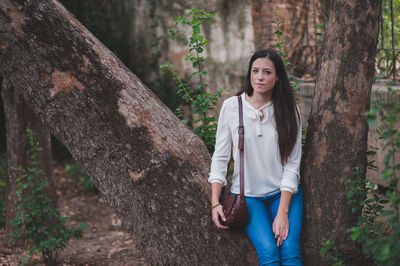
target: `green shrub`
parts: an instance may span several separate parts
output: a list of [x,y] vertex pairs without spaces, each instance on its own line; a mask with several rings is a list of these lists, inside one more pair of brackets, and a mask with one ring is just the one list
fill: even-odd
[[323,245],[323,246],[320,251],[320,255],[322,256],[324,262],[326,262],[333,266],[343,266],[345,265],[342,259],[341,258],[341,254],[335,252],[334,249],[335,244],[334,241],[328,240],[326,240]]
[[[395,162],[395,157],[398,153],[400,149],[400,131],[398,130],[400,110],[400,104],[390,101],[386,103],[382,100],[373,99],[370,110],[366,113],[368,122],[370,126],[374,125],[379,113],[381,121],[382,128],[376,130],[379,139],[384,140],[384,150],[386,153],[384,160],[384,168],[381,172],[381,179],[386,180],[389,185],[385,196],[374,194],[375,184],[366,179],[362,180],[359,167],[355,167],[355,179],[348,180],[346,185],[347,195],[353,213],[362,210],[362,214],[358,218],[357,225],[347,230],[352,240],[361,244],[363,253],[366,258],[371,260],[377,265],[400,265],[400,222],[400,192],[398,188],[400,164]],[[331,262],[334,265],[344,265],[340,259],[338,254],[333,254],[333,242],[326,241],[320,252],[326,260]],[[368,164],[368,168],[376,171],[378,169],[374,164],[376,161],[369,159]],[[377,148],[372,146],[366,155],[373,156],[376,154]],[[388,95],[387,99],[393,99],[390,94],[399,93],[388,88]],[[373,195],[367,198],[367,191],[371,192]]]
[[[288,73],[288,78],[290,82],[292,88],[295,95],[300,91],[299,84],[304,83],[304,79],[298,79],[292,74],[291,74],[296,67],[295,65],[291,64],[288,60],[288,56],[285,52],[287,41],[282,40],[282,37],[283,33],[281,30],[281,24],[283,24],[283,22],[279,20],[279,10],[277,9],[272,12],[275,14],[275,19],[272,23],[276,29],[275,30],[274,32],[275,36],[275,42],[274,46],[278,52],[282,59],[286,70]],[[296,97],[296,98],[297,103],[300,99]]]
[[69,239],[73,237],[78,238],[82,237],[83,230],[87,227],[83,222],[78,228],[71,229],[67,227],[68,219],[59,214],[58,209],[52,207],[50,198],[46,196],[45,191],[49,184],[43,177],[45,172],[40,168],[40,163],[38,159],[39,144],[36,140],[33,131],[28,128],[27,132],[29,143],[29,149],[28,153],[31,166],[27,169],[19,167],[21,175],[17,180],[17,199],[19,203],[16,208],[16,217],[10,221],[13,231],[10,238],[11,241],[18,239],[24,239],[27,247],[30,249],[28,255],[23,257],[23,264],[27,262],[30,256],[36,253],[41,253],[46,265],[53,265],[57,257],[57,250],[66,248]]
[[[365,189],[366,185],[375,186],[366,180],[357,183],[351,182],[348,183],[348,196],[355,212],[362,207],[362,214],[358,219],[357,225],[347,230],[351,235],[351,239],[362,244],[362,250],[365,256],[374,260],[377,265],[400,265],[400,224],[400,192],[398,188],[400,163],[396,163],[395,158],[400,149],[400,131],[398,130],[400,110],[400,104],[393,101],[385,102],[382,100],[373,99],[371,109],[366,113],[370,127],[375,124],[378,113],[380,115],[382,126],[381,130],[377,130],[378,138],[383,140],[385,144],[383,149],[386,153],[384,160],[384,168],[381,174],[382,179],[387,181],[389,185],[385,197],[374,194],[372,198],[365,199]],[[390,95],[397,92],[388,87],[388,95],[387,99],[393,99]],[[385,203],[390,203],[389,209],[384,209]],[[359,200],[362,198],[366,200]]]
[[[174,27],[169,29],[171,39],[175,39],[180,32],[177,28],[179,24],[187,25],[191,27],[192,33],[188,40],[183,34],[178,35],[188,43],[189,53],[185,60],[191,63],[195,71],[189,75],[188,79],[197,76],[198,80],[198,85],[192,86],[184,80],[183,76],[178,72],[173,70],[175,66],[168,62],[159,66],[163,70],[162,74],[170,73],[178,86],[177,93],[181,96],[183,101],[191,106],[191,112],[195,120],[191,122],[184,120],[181,121],[190,127],[205,143],[211,154],[214,150],[216,129],[216,118],[209,115],[209,111],[214,109],[222,95],[225,90],[220,88],[214,93],[207,93],[205,88],[209,85],[204,82],[205,77],[208,73],[204,69],[204,64],[208,61],[202,55],[205,46],[208,42],[201,33],[201,24],[205,22],[209,22],[214,15],[200,9],[193,9],[188,13],[175,18],[176,23]],[[177,109],[176,115],[181,119],[183,118],[183,113],[181,109]]]

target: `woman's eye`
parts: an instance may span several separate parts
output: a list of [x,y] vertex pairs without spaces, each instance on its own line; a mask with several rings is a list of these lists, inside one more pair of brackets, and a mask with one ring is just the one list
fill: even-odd
[[257,69],[252,69],[254,70],[251,72],[256,73],[259,71]]
[[272,74],[272,72],[270,71],[266,71],[264,72],[268,75]]

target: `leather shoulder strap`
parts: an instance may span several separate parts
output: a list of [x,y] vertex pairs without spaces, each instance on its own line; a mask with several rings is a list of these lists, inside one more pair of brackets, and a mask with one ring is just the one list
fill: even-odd
[[239,129],[238,127],[239,140],[238,147],[240,151],[240,197],[241,201],[245,201],[244,194],[244,134],[243,115],[243,109],[242,100],[241,96],[236,96],[238,97],[239,107]]

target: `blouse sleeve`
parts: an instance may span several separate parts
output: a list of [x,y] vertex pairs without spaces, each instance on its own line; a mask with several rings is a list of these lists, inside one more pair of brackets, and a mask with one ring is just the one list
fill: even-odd
[[224,187],[227,183],[226,179],[227,171],[227,166],[230,160],[232,144],[232,140],[231,131],[229,125],[229,113],[227,105],[227,101],[224,101],[220,112],[217,126],[216,139],[215,150],[212,157],[211,170],[209,175],[208,182],[211,183],[217,182],[222,184]]
[[[288,191],[294,194],[296,194],[298,190],[298,186],[300,178],[300,165],[302,149],[301,143],[302,137],[302,124],[301,119],[299,119],[298,128],[298,132],[296,142],[294,147],[286,163],[283,167],[283,175],[280,187],[281,191]],[[299,113],[300,116],[300,110]]]

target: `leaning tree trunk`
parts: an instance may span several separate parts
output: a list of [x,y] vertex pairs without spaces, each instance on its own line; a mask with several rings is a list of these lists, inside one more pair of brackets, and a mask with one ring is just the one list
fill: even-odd
[[203,142],[178,120],[170,110],[149,90],[126,67],[55,0],[30,0],[22,1],[1,0],[0,5],[0,74],[9,79],[24,97],[26,101],[41,118],[54,134],[69,150],[77,162],[84,166],[103,198],[123,222],[123,227],[134,234],[138,247],[147,261],[152,264],[209,265],[244,265],[254,258],[253,248],[242,232],[229,231],[221,232],[216,230],[212,223],[210,213],[208,176],[210,156]]
[[304,249],[305,261],[307,265],[321,265],[319,251],[325,239],[335,241],[336,250],[343,254],[349,265],[356,265],[361,263],[360,249],[350,238],[345,230],[356,224],[358,213],[351,213],[351,208],[348,203],[345,187],[347,179],[356,179],[355,167],[360,167],[360,178],[364,179],[366,170],[367,160],[366,156],[368,127],[363,113],[368,110],[370,101],[370,93],[374,71],[374,60],[376,51],[378,32],[378,23],[381,1],[373,0],[358,0],[342,1],[331,1],[329,12],[329,20],[326,26],[321,63],[317,79],[307,133],[307,137],[302,165],[302,174],[304,182],[305,215],[304,236]]
[[[16,207],[18,203],[16,192],[17,188],[17,179],[22,175],[18,169],[21,165],[25,169],[32,167],[31,161],[27,152],[29,147],[26,131],[29,127],[34,132],[37,140],[42,150],[38,152],[38,160],[44,172],[43,178],[48,182],[49,186],[45,190],[46,195],[51,199],[51,204],[54,208],[57,206],[56,195],[52,179],[52,171],[51,136],[49,130],[27,104],[21,94],[17,92],[10,82],[4,78],[1,91],[6,119],[7,141],[7,172],[6,211],[6,232],[9,237],[12,230],[10,221],[15,218],[16,212]],[[8,244],[23,245],[23,241],[18,240]]]

